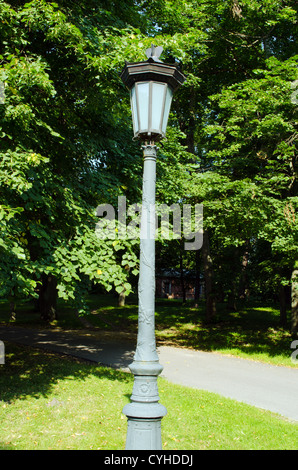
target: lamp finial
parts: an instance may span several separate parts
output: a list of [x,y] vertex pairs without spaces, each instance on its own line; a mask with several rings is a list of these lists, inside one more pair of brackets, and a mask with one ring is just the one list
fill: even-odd
[[156,46],[153,44],[151,44],[151,48],[147,49],[146,51],[146,55],[148,59],[151,59],[156,62],[161,62],[161,60],[159,60],[159,58],[163,50],[162,46]]

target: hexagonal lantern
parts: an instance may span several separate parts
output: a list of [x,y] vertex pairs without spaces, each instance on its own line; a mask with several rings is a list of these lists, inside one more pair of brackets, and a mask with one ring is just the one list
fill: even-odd
[[121,74],[121,77],[125,85],[129,88],[130,92],[134,137],[136,139],[154,141],[158,141],[165,137],[167,125],[171,104],[173,94],[185,80],[184,75],[178,70],[177,65],[167,64],[160,61],[159,57],[163,49],[153,45],[146,52],[148,59],[147,61],[126,64]]

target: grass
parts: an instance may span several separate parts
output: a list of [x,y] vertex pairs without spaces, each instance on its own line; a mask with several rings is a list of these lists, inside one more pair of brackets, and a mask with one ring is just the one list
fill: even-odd
[[[126,419],[121,412],[124,405],[128,403],[132,388],[132,375],[126,373],[32,349],[8,344],[6,348],[6,364],[0,366],[0,387],[1,391],[0,410],[1,434],[0,449],[12,450],[50,450],[67,449],[71,450],[124,449],[127,425]],[[163,449],[168,450],[289,450],[297,448],[298,434],[298,425],[269,412],[227,399],[216,394],[170,384],[165,379],[159,378],[159,390],[161,401],[168,409],[168,414],[162,421],[162,433]]]
[[[264,362],[291,367],[298,367],[291,359],[292,350],[291,345],[292,340],[289,330],[279,326],[279,311],[274,305],[246,304],[238,312],[227,311],[224,306],[219,306],[216,321],[212,324],[206,324],[204,320],[204,304],[200,303],[198,308],[193,307],[192,303],[183,304],[178,300],[156,299],[156,335],[158,344],[165,344],[227,354]],[[88,316],[88,320],[100,331],[111,332],[116,331],[125,333],[132,336],[134,341],[137,330],[137,318],[138,314],[137,299],[129,296],[127,303],[124,307],[118,307],[116,298],[111,295],[90,295],[89,303],[92,314]],[[82,329],[82,325],[74,315],[70,307],[60,302],[58,319],[47,326],[54,328],[78,330]],[[31,302],[23,302],[18,307],[15,325],[39,327],[46,327],[39,319],[39,315],[33,311]],[[3,302],[0,306],[0,323],[10,323],[7,303]]]

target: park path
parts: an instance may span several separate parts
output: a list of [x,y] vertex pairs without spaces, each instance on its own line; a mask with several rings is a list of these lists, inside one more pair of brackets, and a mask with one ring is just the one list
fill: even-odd
[[[277,413],[291,420],[298,421],[298,368],[290,368],[270,365],[254,361],[227,356],[216,353],[197,351],[167,346],[159,346],[158,351],[160,362],[164,368],[161,375],[170,382],[217,393],[226,397]],[[78,357],[118,369],[128,370],[128,365],[132,362],[136,343],[124,338],[119,339],[114,336],[90,334],[86,336],[76,333],[48,330],[41,330],[10,327],[0,327],[0,340],[4,342],[11,342],[28,345]]]

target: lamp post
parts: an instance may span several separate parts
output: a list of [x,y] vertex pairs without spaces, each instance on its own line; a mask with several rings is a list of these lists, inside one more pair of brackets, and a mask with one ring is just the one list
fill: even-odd
[[173,92],[184,82],[185,78],[175,65],[162,63],[159,58],[163,48],[153,46],[145,52],[148,60],[144,62],[126,63],[121,75],[123,81],[130,91],[134,138],[144,142],[143,149],[144,164],[143,169],[143,186],[141,220],[140,253],[140,266],[138,290],[138,334],[136,351],[133,362],[129,367],[134,376],[134,384],[130,403],[124,407],[123,412],[128,418],[126,450],[157,450],[162,449],[161,435],[161,418],[167,414],[166,408],[159,403],[157,379],[163,368],[159,363],[156,347],[155,334],[155,194],[157,142],[165,137]]

